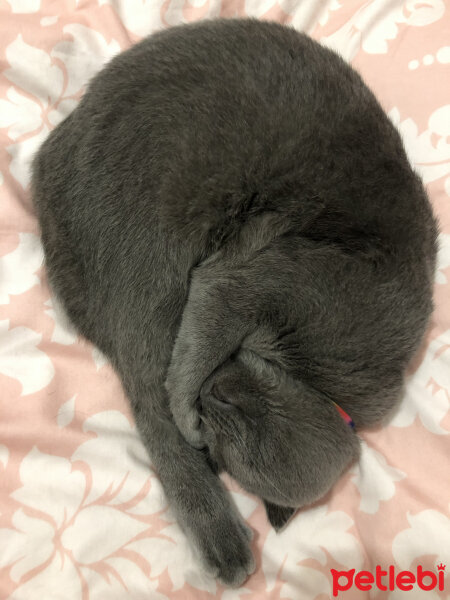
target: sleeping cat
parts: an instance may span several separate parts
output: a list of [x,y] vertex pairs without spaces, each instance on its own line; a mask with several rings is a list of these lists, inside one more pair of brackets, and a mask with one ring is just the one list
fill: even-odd
[[379,423],[399,400],[405,369],[422,338],[432,309],[432,285],[436,251],[436,224],[422,184],[409,165],[398,134],[361,78],[334,53],[291,28],[272,23],[234,19],[196,23],[156,33],[112,60],[92,82],[76,110],[50,134],[34,160],[32,186],[51,284],[78,330],[106,354],[119,375],[132,406],[139,432],[162,482],[168,500],[207,568],[225,584],[240,585],[254,568],[249,531],[234,508],[216,472],[224,470],[265,502],[269,519],[279,529],[297,509],[322,497],[358,456],[359,442],[350,420],[359,428]]

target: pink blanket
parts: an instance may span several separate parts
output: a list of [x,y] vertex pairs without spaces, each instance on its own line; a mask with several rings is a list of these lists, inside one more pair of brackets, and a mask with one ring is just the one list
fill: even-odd
[[[0,599],[28,600],[185,599],[259,600],[264,599],[322,600],[337,595],[346,599],[449,599],[450,583],[440,563],[450,571],[450,408],[450,5],[447,0],[297,0],[59,0],[0,0],[0,379]],[[152,31],[178,23],[218,16],[251,16],[288,23],[336,49],[360,71],[402,133],[409,157],[423,178],[441,224],[439,264],[435,288],[436,310],[423,348],[409,374],[403,404],[388,427],[362,435],[362,458],[324,500],[299,514],[279,536],[268,526],[261,502],[226,479],[239,509],[255,531],[253,545],[258,569],[240,590],[225,590],[202,572],[169,508],[140,441],[118,379],[102,355],[74,332],[49,292],[38,231],[28,191],[30,158],[49,131],[75,107],[87,82],[110,57]],[[339,579],[333,569],[347,573]]]

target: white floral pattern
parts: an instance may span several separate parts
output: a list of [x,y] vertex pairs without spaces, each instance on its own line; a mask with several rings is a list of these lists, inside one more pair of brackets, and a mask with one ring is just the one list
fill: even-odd
[[37,347],[43,337],[29,328],[19,326],[11,328],[8,320],[0,321],[0,373],[20,382],[22,390],[20,395],[25,396],[36,392],[46,387],[54,377],[54,367],[47,354]]
[[265,541],[262,562],[262,568],[266,579],[268,591],[273,590],[279,576],[285,582],[281,590],[284,597],[294,600],[298,597],[299,586],[304,598],[313,597],[314,593],[325,593],[331,595],[330,582],[324,574],[301,564],[301,562],[310,559],[314,559],[324,566],[326,562],[325,550],[339,563],[348,568],[360,568],[363,560],[360,546],[356,537],[347,531],[353,525],[353,521],[348,514],[341,511],[328,512],[326,507],[318,507],[298,514],[288,527],[278,534],[274,530],[270,531]]
[[18,14],[29,13],[33,13],[37,12],[40,8],[41,0],[6,0],[11,6],[12,12]]
[[[109,4],[113,6],[126,28],[134,34],[142,37],[162,28],[163,24],[161,16],[161,8],[162,2],[159,0],[156,2],[153,0],[98,0],[99,4]],[[179,2],[180,10],[182,6]]]
[[406,474],[398,469],[388,465],[386,459],[379,453],[363,442],[361,445],[361,456],[357,465],[353,468],[354,474],[352,479],[357,487],[361,496],[360,506],[359,507],[361,512],[372,514],[376,513],[379,509],[380,502],[391,499],[395,494],[395,483],[405,478]]
[[436,283],[444,285],[450,282],[447,277],[446,271],[450,266],[450,234],[446,234],[440,233],[438,241],[439,245],[437,265],[436,278]]
[[407,152],[411,162],[421,175],[425,183],[438,179],[450,173],[450,105],[445,105],[433,111],[428,120],[428,129],[419,134],[418,126],[410,117],[402,121],[397,107],[391,110],[390,117],[402,135]]
[[443,334],[429,345],[426,355],[419,368],[409,379],[407,384],[406,397],[399,410],[390,423],[396,427],[406,427],[412,424],[417,415],[425,427],[435,434],[448,435],[449,431],[441,426],[441,422],[448,413],[450,406],[449,392],[450,388],[450,330]]
[[[36,588],[51,589],[53,576],[77,579],[77,572],[82,568],[93,578],[96,573],[88,573],[101,563],[111,570],[115,562],[120,566],[124,559],[116,552],[125,547],[136,553],[147,549],[147,560],[153,556],[158,557],[168,534],[163,530],[164,540],[154,536],[132,542],[149,528],[148,522],[142,518],[166,510],[166,505],[159,482],[149,468],[149,462],[135,430],[124,415],[114,410],[97,414],[84,422],[84,429],[97,435],[80,445],[70,460],[41,452],[35,446],[21,462],[19,474],[22,485],[10,495],[21,507],[15,511],[12,522],[13,529],[0,529],[0,546],[7,548],[0,558],[0,567],[11,565],[11,579],[17,583],[32,571],[37,571],[32,580]],[[78,462],[85,462],[89,460],[89,475],[75,468]],[[64,558],[62,564],[58,557],[57,545]],[[31,509],[34,516],[29,516],[26,509]],[[141,544],[146,539],[150,545]],[[128,504],[131,510],[123,509]],[[164,562],[161,571],[168,565]],[[50,564],[42,569],[51,558]],[[75,398],[69,401],[73,406]]]
[[6,254],[0,258],[0,304],[8,304],[10,300],[10,295],[15,295],[24,293],[41,282],[35,272],[43,265],[43,252],[39,238],[35,234],[25,233],[19,234],[19,242],[17,247],[11,252]]
[[71,345],[77,340],[78,336],[75,329],[69,320],[63,308],[55,296],[53,298],[46,301],[45,305],[50,307],[44,312],[53,319],[55,326],[51,337],[51,341],[64,345]]
[[449,512],[445,515],[435,510],[429,509],[421,512],[415,515],[408,513],[407,517],[410,527],[399,532],[393,541],[392,546],[393,554],[400,568],[404,569],[408,569],[416,558],[428,554],[435,556],[435,562],[448,565],[450,557],[450,523]]
[[426,2],[406,1],[372,0],[363,4],[345,24],[331,35],[321,39],[328,45],[341,52],[347,46],[350,50],[342,52],[350,61],[361,47],[367,54],[387,54],[389,47],[389,43],[398,36],[401,24],[406,24],[417,27],[423,27],[441,19],[445,11],[445,5],[443,0],[430,0]]

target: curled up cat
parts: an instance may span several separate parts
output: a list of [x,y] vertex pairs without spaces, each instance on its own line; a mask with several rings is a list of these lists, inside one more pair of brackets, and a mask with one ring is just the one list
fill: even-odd
[[81,334],[100,348],[119,375],[134,412],[138,430],[177,518],[209,571],[227,585],[239,586],[254,569],[249,530],[232,504],[217,473],[225,471],[264,501],[271,524],[279,530],[297,509],[320,499],[359,456],[357,430],[381,423],[400,400],[405,369],[421,341],[431,314],[437,228],[423,185],[408,163],[399,134],[359,75],[336,54],[290,27],[248,19],[203,21],[158,32],[113,59],[91,82],[79,105],[47,138],[33,162],[32,194],[39,219],[50,284]]

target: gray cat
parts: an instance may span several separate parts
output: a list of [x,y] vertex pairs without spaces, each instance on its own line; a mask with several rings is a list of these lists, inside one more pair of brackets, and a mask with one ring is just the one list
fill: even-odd
[[217,473],[225,469],[247,490],[263,499],[272,525],[281,529],[295,510],[322,497],[358,456],[359,440],[339,409],[351,416],[357,428],[378,424],[399,400],[406,366],[419,345],[432,309],[432,285],[436,251],[436,224],[422,184],[409,165],[399,135],[361,78],[334,53],[289,27],[252,20],[216,20],[158,32],[112,60],[92,82],[76,110],[50,134],[34,160],[32,190],[41,228],[50,282],[79,331],[107,355],[119,375],[134,411],[137,426],[173,509],[208,569],[228,585],[240,585],[254,568],[249,531],[230,502]]

